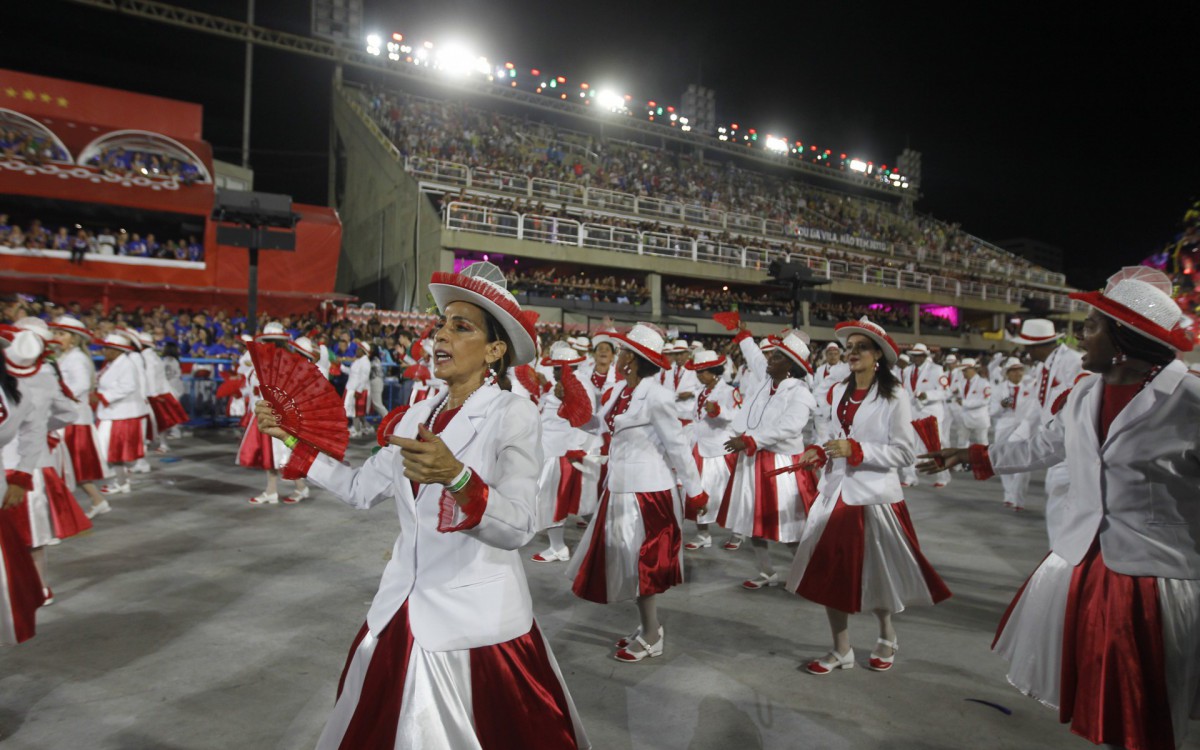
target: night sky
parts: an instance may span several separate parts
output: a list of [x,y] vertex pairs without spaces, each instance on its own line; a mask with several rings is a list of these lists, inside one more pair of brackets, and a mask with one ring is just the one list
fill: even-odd
[[[1117,266],[1136,262],[1171,239],[1192,197],[1200,195],[1200,118],[1193,18],[1148,2],[1127,10],[1068,15],[1048,4],[958,4],[926,7],[903,3],[688,4],[617,1],[590,4],[516,0],[420,0],[405,3],[366,0],[368,29],[437,41],[464,39],[494,62],[513,61],[519,69],[539,68],[579,80],[618,84],[637,98],[677,104],[686,84],[697,81],[717,91],[718,118],[889,165],[906,145],[923,153],[923,183],[917,208],[990,240],[1029,236],[1064,248],[1069,279],[1078,286],[1095,287]],[[57,0],[10,4],[0,28],[0,67],[198,102],[205,107],[205,136],[220,159],[240,161],[243,45]],[[301,202],[325,203],[331,65],[324,62],[258,48],[255,53],[255,103],[251,137],[257,190],[290,193]],[[257,22],[280,30],[307,33],[310,5],[302,0],[257,0]],[[244,18],[245,3],[237,0],[176,3],[219,15]]]

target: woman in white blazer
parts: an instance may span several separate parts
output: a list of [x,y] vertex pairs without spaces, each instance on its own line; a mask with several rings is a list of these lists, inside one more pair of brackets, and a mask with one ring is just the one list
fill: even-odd
[[746,590],[757,590],[782,583],[769,558],[768,541],[796,544],[801,538],[809,509],[817,494],[815,481],[809,471],[774,473],[779,469],[793,465],[805,449],[803,432],[816,406],[814,398],[804,380],[810,371],[808,345],[794,332],[781,339],[773,339],[767,353],[764,377],[756,381],[755,391],[745,393],[743,407],[732,426],[733,436],[726,441],[725,449],[738,457],[716,521],[738,535],[751,537],[759,574],[741,583]]
[[1083,368],[1100,376],[1078,380],[1057,416],[1029,440],[943,451],[937,456],[948,464],[969,463],[978,477],[1045,468],[1065,460],[1070,480],[1059,507],[1046,509],[1060,517],[1051,527],[1051,552],[1024,585],[1005,614],[993,647],[1010,661],[1009,681],[1022,691],[1059,710],[1060,722],[1070,722],[1072,732],[1100,745],[1162,750],[1184,746],[1189,718],[1200,718],[1200,450],[1196,436],[1200,417],[1200,383],[1175,356],[1193,347],[1182,325],[1183,313],[1169,295],[1173,284],[1165,274],[1147,267],[1129,267],[1111,277],[1105,291],[1070,294],[1093,307],[1082,328]]
[[114,475],[114,481],[102,489],[106,495],[131,492],[129,473],[137,461],[145,457],[145,427],[149,409],[143,388],[144,380],[138,369],[141,360],[134,345],[126,336],[119,333],[110,333],[102,342],[102,352],[107,362],[97,375],[97,388],[91,395],[92,404],[95,409],[99,436],[104,456]]
[[531,600],[518,550],[536,533],[534,500],[541,459],[538,411],[528,399],[500,389],[508,365],[529,362],[536,354],[533,314],[522,312],[494,265],[478,263],[463,274],[435,273],[429,287],[445,319],[432,338],[436,374],[447,386],[407,411],[382,449],[356,469],[319,454],[280,430],[265,401],[255,407],[263,432],[292,441],[294,469],[301,471],[309,460],[308,477],[353,507],[364,509],[387,500],[395,503],[402,527],[378,591],[344,669],[335,706],[318,743],[319,749],[350,748],[369,750],[418,745],[424,748],[480,750],[502,741],[513,746],[557,749],[590,747],[552,653],[533,618]]
[[609,334],[621,346],[616,365],[626,380],[583,428],[595,434],[611,434],[606,484],[597,510],[568,569],[575,595],[602,604],[636,599],[640,623],[633,633],[617,642],[614,658],[625,663],[662,655],[665,643],[664,632],[657,615],[656,596],[683,582],[681,520],[684,512],[675,488],[681,482],[687,497],[687,505],[698,509],[707,505],[694,460],[676,411],[675,391],[657,382],[659,371],[671,367],[663,352],[664,337],[654,328],[639,322],[627,334]]
[[[740,412],[742,400],[739,392],[721,379],[728,359],[712,350],[701,350],[684,366],[695,373],[701,387],[695,398],[691,435],[694,457],[700,473],[703,490],[711,498],[723,498],[738,456],[726,450],[725,443],[734,436],[733,423]],[[697,537],[685,545],[686,550],[695,550],[711,547],[712,539],[708,529],[719,509],[715,500],[707,509],[689,517],[696,522]]]
[[[281,441],[261,432],[256,419],[249,419],[240,444],[237,459],[238,465],[248,468],[265,471],[267,475],[266,487],[262,493],[247,500],[253,505],[272,505],[280,502],[278,491],[279,466],[285,465],[288,456],[276,456],[277,448],[282,445]],[[254,335],[254,342],[269,343],[282,348],[291,348],[289,335],[280,322],[272,321],[265,324],[261,333]],[[255,400],[258,396],[259,380],[251,360],[247,366],[246,387]],[[302,484],[297,484],[298,493]]]
[[[32,638],[35,633],[36,612],[44,603],[45,595],[39,574],[33,562],[28,544],[18,529],[19,507],[33,488],[33,478],[47,439],[45,415],[36,412],[32,399],[23,395],[17,380],[9,373],[7,355],[0,355],[0,449],[16,441],[17,460],[8,472],[0,472],[0,488],[3,492],[3,500],[0,504],[0,646],[13,646]],[[0,349],[8,349],[15,339],[24,338],[22,345],[32,344],[33,332],[27,331],[20,332],[10,326],[2,326],[0,330]]]
[[833,389],[834,438],[822,446],[811,446],[800,459],[800,464],[824,465],[817,499],[795,557],[787,585],[792,592],[825,606],[834,642],[830,653],[805,665],[808,672],[821,675],[856,665],[848,630],[849,614],[870,609],[878,619],[879,635],[867,665],[872,671],[890,671],[899,645],[891,616],[911,605],[931,605],[950,597],[950,592],[923,555],[904,500],[898,470],[912,465],[915,457],[909,400],[890,370],[899,355],[898,347],[881,327],[865,318],[836,325],[835,333],[846,348],[851,377]]
[[369,411],[371,360],[370,362],[371,346],[368,342],[359,340],[356,352],[356,358],[348,369],[348,375],[344,390],[343,400],[347,418],[351,421],[350,432],[352,437],[368,435],[370,431],[366,421],[366,416]]
[[77,414],[75,421],[64,428],[63,441],[67,447],[76,483],[85,491],[91,502],[89,517],[109,512],[111,508],[96,486],[96,482],[105,478],[111,473],[102,451],[90,397],[96,386],[96,373],[93,361],[86,349],[87,342],[92,340],[92,334],[77,318],[63,316],[50,324],[63,352],[57,359],[64,383],[75,398]]
[[[1013,357],[1007,359],[997,368],[1001,375],[1000,383],[994,384],[990,400],[989,409],[994,427],[994,443],[999,444],[1011,441],[1028,440],[1030,433],[1030,425],[1036,419],[1035,412],[1037,405],[1036,397],[1029,384],[1025,382],[1025,368],[1021,360]],[[1001,480],[1004,490],[1004,506],[1018,512],[1024,510],[1024,502],[1027,495],[1031,476],[1030,472],[1001,475]]]

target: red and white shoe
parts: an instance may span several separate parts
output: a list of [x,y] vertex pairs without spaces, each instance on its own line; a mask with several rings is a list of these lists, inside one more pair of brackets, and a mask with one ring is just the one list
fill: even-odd
[[948,483],[944,482],[937,482],[932,485],[933,489],[938,489],[946,487]]
[[129,482],[117,483],[108,484],[100,488],[100,492],[103,494],[127,494],[131,492],[131,486]]
[[556,551],[552,549],[548,549],[540,553],[535,554],[530,558],[535,562],[543,563],[558,562],[566,562],[570,560],[570,551],[565,548],[559,551]]
[[252,504],[277,504],[279,501],[278,493],[268,493],[264,492],[258,496],[253,497],[248,500]]
[[[615,644],[616,649],[623,649],[640,637],[642,633],[642,629],[640,624],[637,629],[631,634],[619,640]],[[660,625],[659,632],[659,637],[662,638],[663,634],[663,629]]]
[[288,504],[296,504],[301,502],[309,497],[309,489],[307,486],[302,489],[294,492],[290,496],[282,498],[281,502]]
[[867,667],[872,670],[878,672],[889,671],[894,665],[895,654],[898,650],[898,643],[882,638],[877,638],[877,645],[892,649],[892,655],[886,657],[878,656],[872,651]]
[[812,661],[805,665],[805,670],[811,674],[818,675],[826,675],[837,669],[852,669],[855,665],[853,648],[843,655],[832,651],[824,657]]
[[772,586],[778,586],[783,584],[777,572],[769,575],[761,573],[754,579],[743,581],[742,588],[749,590],[757,590]]
[[704,548],[708,548],[712,546],[712,537],[709,535],[702,535],[684,545],[686,550],[698,550]]
[[741,548],[743,540],[735,535],[729,539],[723,546],[722,548],[727,551],[735,551]]
[[648,644],[640,635],[635,638],[633,643],[616,651],[614,658],[619,661],[629,663],[637,662],[645,659],[657,657],[663,654],[665,639],[661,626],[659,632],[659,638],[655,644]]

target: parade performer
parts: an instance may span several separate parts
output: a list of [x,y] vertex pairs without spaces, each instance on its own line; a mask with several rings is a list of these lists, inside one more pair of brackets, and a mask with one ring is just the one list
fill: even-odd
[[[4,491],[0,512],[0,646],[16,645],[34,637],[36,613],[46,599],[41,581],[30,554],[28,543],[22,538],[17,525],[18,514],[26,512],[20,506],[33,486],[33,477],[39,457],[46,444],[47,421],[35,412],[32,400],[23,396],[17,381],[8,371],[7,353],[0,357],[0,449],[16,441],[18,460],[12,468],[0,474],[0,486]],[[33,333],[6,326],[0,333],[0,349],[7,350],[16,339],[35,337]]]
[[543,466],[538,485],[537,509],[539,530],[545,529],[550,540],[547,549],[530,557],[535,562],[566,562],[571,558],[564,540],[564,522],[567,515],[579,515],[583,478],[581,465],[591,434],[576,428],[592,417],[596,406],[596,393],[571,370],[585,360],[577,349],[564,342],[554,342],[544,363],[554,368],[555,386],[538,401],[541,414]]
[[899,644],[891,617],[913,604],[933,605],[949,597],[950,592],[922,553],[904,500],[898,470],[913,465],[915,455],[909,398],[890,372],[900,350],[883,328],[865,318],[836,325],[835,333],[846,348],[851,377],[833,390],[837,428],[834,438],[823,446],[808,447],[799,463],[823,465],[818,498],[811,513],[788,578],[788,590],[825,606],[834,642],[830,653],[805,665],[808,672],[819,675],[856,665],[848,628],[849,614],[870,610],[878,620],[878,638],[867,665],[873,671],[891,670]]
[[107,335],[100,344],[106,363],[97,376],[97,387],[91,396],[92,405],[95,409],[102,453],[113,474],[113,480],[101,490],[105,494],[118,494],[131,492],[130,472],[136,461],[145,456],[145,426],[149,408],[142,387],[143,380],[133,359],[137,356],[135,347],[126,336],[115,332]]
[[[693,416],[692,451],[700,474],[702,488],[709,498],[723,498],[734,467],[737,461],[737,455],[726,450],[725,443],[734,436],[733,423],[740,413],[742,402],[741,394],[722,379],[728,358],[710,350],[701,350],[684,366],[695,373],[701,388],[696,397],[696,408]],[[686,550],[695,550],[712,546],[712,539],[709,528],[719,509],[715,499],[704,511],[691,519],[696,522],[697,537],[685,545]]]
[[110,512],[111,506],[98,490],[96,483],[111,474],[102,450],[91,401],[96,385],[96,370],[86,344],[93,339],[91,332],[75,317],[64,316],[49,324],[62,348],[58,364],[65,385],[75,399],[76,419],[63,430],[62,439],[69,453],[75,481],[85,492],[91,502],[89,517]]
[[[929,350],[924,343],[917,343],[907,352],[913,363],[903,370],[901,380],[904,391],[908,394],[913,421],[930,416],[936,417],[943,445],[947,439],[948,420],[945,408],[949,383],[941,366],[930,361]],[[915,486],[918,482],[916,469],[915,465],[902,468],[901,481],[904,486]],[[949,472],[940,472],[933,476],[933,488],[944,488],[950,481]]]
[[1112,275],[1103,291],[1070,294],[1093,307],[1082,328],[1082,367],[1098,376],[1077,381],[1055,418],[1028,440],[943,450],[924,465],[969,463],[977,478],[1044,468],[1065,461],[1068,477],[1060,507],[1046,509],[1062,518],[1051,527],[1050,552],[1020,590],[1002,619],[993,647],[1010,662],[1008,681],[1021,691],[1058,710],[1060,722],[1070,723],[1072,732],[1096,744],[1143,750],[1168,750],[1184,746],[1190,719],[1200,718],[1200,466],[1196,426],[1200,421],[1200,384],[1176,355],[1192,349],[1168,276],[1154,269],[1135,265]]
[[[994,444],[1000,444],[1012,441],[1028,440],[1034,418],[1030,413],[1035,407],[1036,402],[1031,388],[1025,381],[1025,368],[1019,359],[1013,357],[1006,360],[1002,365],[1003,381],[993,388],[989,409],[995,429]],[[1018,512],[1023,510],[1031,476],[1029,472],[1005,474],[1000,476],[1004,489],[1004,506]]]
[[735,436],[725,442],[725,449],[738,457],[716,521],[738,535],[751,537],[759,575],[742,583],[743,588],[751,591],[781,584],[781,580],[769,557],[768,541],[794,544],[801,539],[809,507],[816,496],[815,482],[808,471],[771,474],[777,469],[793,465],[804,450],[803,432],[816,403],[804,379],[809,372],[809,348],[796,332],[791,332],[770,347],[766,361],[766,377],[760,380],[756,391],[744,394],[744,405],[731,428]]
[[671,367],[663,353],[664,339],[659,330],[640,322],[624,334],[609,334],[621,347],[615,366],[626,378],[584,428],[596,434],[610,435],[606,484],[600,504],[568,569],[576,596],[602,604],[636,599],[640,623],[633,633],[617,642],[614,658],[625,663],[662,655],[665,644],[664,630],[658,618],[657,596],[683,581],[680,519],[683,514],[676,492],[676,481],[682,482],[688,506],[698,509],[707,505],[695,463],[677,415],[675,390],[657,382],[660,371]]
[[[279,473],[274,453],[274,443],[270,436],[264,434],[259,430],[257,420],[252,418],[248,420],[238,452],[237,463],[246,468],[264,470],[267,474],[267,482],[265,490],[260,494],[249,499],[250,504],[263,505],[271,505],[279,502],[278,487],[278,477]],[[280,323],[272,321],[264,325],[262,332],[254,337],[255,342],[268,343],[281,347],[288,347],[291,338]],[[259,382],[251,362],[246,369],[247,391],[257,400]]]
[[813,393],[817,406],[814,412],[814,423],[817,443],[822,444],[831,438],[834,425],[829,393],[836,384],[844,381],[849,375],[848,366],[842,360],[841,348],[837,342],[830,342],[825,348],[824,353],[825,361],[813,370]]
[[[138,387],[144,404],[141,410],[145,424],[143,426],[143,441],[148,444],[154,436],[154,426],[152,413],[149,400],[150,387],[148,370],[145,358],[141,354],[143,346],[139,333],[135,330],[127,327],[120,327],[115,331],[128,340],[132,348],[128,359],[132,364],[138,383]],[[145,456],[145,445],[142,454],[128,470],[132,473],[150,473],[152,468]]]
[[158,444],[155,449],[158,453],[168,453],[167,432],[187,422],[189,418],[178,399],[172,391],[168,380],[164,362],[154,347],[153,337],[147,332],[137,332],[142,348],[140,354],[146,364],[147,388],[147,395],[151,416],[149,424],[152,428],[151,441],[157,438]]
[[[349,505],[363,510],[385,501],[396,504],[401,530],[365,623],[349,652],[334,708],[317,745],[320,750],[381,750],[404,746],[464,750],[503,746],[558,750],[590,747],[550,647],[534,620],[530,596],[518,549],[534,538],[536,485],[542,462],[537,408],[528,400],[498,387],[510,365],[528,363],[536,354],[533,319],[504,288],[503,274],[491,264],[476,264],[461,274],[436,272],[428,288],[445,318],[433,337],[435,372],[447,387],[407,410],[382,448],[357,469],[317,454],[307,476]],[[263,432],[287,440],[266,402],[260,402],[255,410]]]
[[351,420],[351,438],[371,434],[365,418],[369,409],[369,396],[371,363],[370,359],[371,345],[364,341],[358,341],[354,361],[350,366],[344,392],[344,401],[347,418]]
[[991,385],[987,378],[979,374],[979,369],[974,358],[964,358],[957,372],[962,371],[957,388],[953,391],[960,410],[961,427],[968,437],[969,444],[986,443],[991,425],[989,406],[991,398]]

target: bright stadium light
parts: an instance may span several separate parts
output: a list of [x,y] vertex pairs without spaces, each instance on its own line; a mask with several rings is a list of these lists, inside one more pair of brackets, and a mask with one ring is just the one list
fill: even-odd
[[619,112],[625,109],[625,98],[611,89],[602,89],[597,92],[596,98],[597,102],[603,109],[614,112]]
[[381,54],[381,49],[383,42],[381,36],[377,34],[371,34],[367,36],[366,45],[366,50],[369,54],[377,56]]
[[787,140],[785,139],[778,138],[772,135],[767,135],[766,142],[766,149],[772,151],[782,153],[786,153],[789,149]]
[[860,172],[866,172],[867,168],[867,163],[857,159],[851,159],[849,166],[850,170]]
[[437,67],[448,74],[456,76],[465,76],[477,70],[477,62],[480,58],[460,44],[452,42],[438,48],[435,57]]

